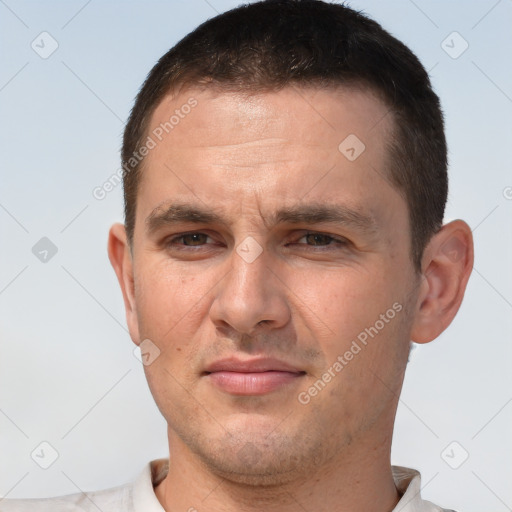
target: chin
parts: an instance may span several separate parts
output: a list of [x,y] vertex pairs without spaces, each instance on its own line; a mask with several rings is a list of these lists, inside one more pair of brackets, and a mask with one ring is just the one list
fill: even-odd
[[279,486],[296,480],[303,475],[304,468],[299,462],[298,458],[288,454],[281,454],[269,449],[262,451],[254,443],[248,443],[238,451],[230,452],[224,451],[220,457],[213,454],[203,454],[202,460],[207,465],[211,472],[226,480],[240,485],[252,487],[271,486]]
[[238,431],[245,433],[236,437],[224,431],[224,435],[214,439],[196,438],[194,446],[188,445],[212,473],[231,482],[246,486],[278,486],[294,481],[298,481],[309,478],[313,470],[327,461],[332,455],[332,450],[328,449],[322,441],[322,436],[305,437],[295,432],[278,432],[274,423],[273,431],[265,429],[248,431]]

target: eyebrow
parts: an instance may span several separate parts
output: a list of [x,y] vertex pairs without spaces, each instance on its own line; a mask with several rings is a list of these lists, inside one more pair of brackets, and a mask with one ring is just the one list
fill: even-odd
[[[295,224],[338,224],[369,234],[375,234],[377,230],[377,223],[375,218],[368,213],[342,205],[332,205],[320,203],[308,203],[282,208],[263,219],[266,226],[274,226],[282,223]],[[146,228],[148,233],[153,233],[165,226],[182,223],[207,224],[217,224],[225,226],[229,224],[227,219],[212,209],[208,209],[203,206],[187,203],[169,203],[156,207],[146,218]]]

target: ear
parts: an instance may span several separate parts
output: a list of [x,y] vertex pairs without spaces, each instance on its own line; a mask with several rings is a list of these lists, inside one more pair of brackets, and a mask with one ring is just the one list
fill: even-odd
[[117,223],[110,228],[108,242],[108,256],[117,276],[122,291],[126,314],[126,318],[131,338],[138,345],[140,342],[134,288],[134,280],[132,254],[127,239],[125,228],[123,224]]
[[443,226],[439,232],[432,237],[424,252],[422,263],[422,274],[415,318],[412,328],[411,340],[417,343],[426,343],[435,339],[449,326],[460,307],[469,277],[472,271],[474,258],[472,233],[470,228],[463,220],[455,220]]

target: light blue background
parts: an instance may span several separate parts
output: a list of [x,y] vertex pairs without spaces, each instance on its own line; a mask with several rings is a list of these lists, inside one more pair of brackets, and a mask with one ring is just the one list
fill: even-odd
[[[121,293],[105,252],[108,226],[122,218],[122,191],[119,185],[100,202],[91,193],[118,170],[122,130],[138,88],[157,59],[201,21],[240,3],[236,1],[18,1],[0,1],[1,51],[0,87],[1,127],[0,248],[0,494],[12,497],[50,496],[116,486],[134,478],[149,459],[167,456],[166,426],[153,401],[126,329]],[[446,507],[470,512],[511,509],[512,335],[512,188],[512,2],[489,0],[458,2],[397,0],[392,2],[354,1],[349,4],[365,11],[415,51],[429,71],[445,111],[450,160],[450,194],[446,219],[463,218],[473,227],[476,247],[475,268],[459,315],[439,340],[415,350],[408,371],[398,412],[392,458],[393,463],[417,468],[422,472],[425,497]],[[60,455],[47,471],[36,465],[29,455],[43,441],[48,441]],[[48,59],[41,59],[30,44],[42,31],[48,31],[60,46]],[[450,468],[440,454],[454,440],[470,455],[459,469]],[[440,45],[455,30],[470,44],[460,58],[452,59]],[[58,253],[45,264],[32,254],[32,246],[45,235],[58,247]]]

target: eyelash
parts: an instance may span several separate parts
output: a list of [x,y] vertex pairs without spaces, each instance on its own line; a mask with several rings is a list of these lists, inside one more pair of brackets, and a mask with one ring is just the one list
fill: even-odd
[[[338,238],[328,234],[314,231],[310,231],[303,234],[299,239],[300,240],[308,236],[315,235],[326,237],[329,241],[329,244],[325,245],[319,245],[319,246],[304,244],[298,244],[301,245],[306,245],[310,247],[316,248],[316,250],[325,250],[333,246],[332,241],[343,246],[347,246],[349,242],[343,238]],[[208,234],[197,231],[180,234],[169,239],[164,245],[168,246],[180,247],[175,243],[179,240],[187,236],[194,235],[204,235],[210,238]],[[199,248],[206,244],[195,245],[188,246],[184,245],[177,250],[192,250],[195,248]]]

